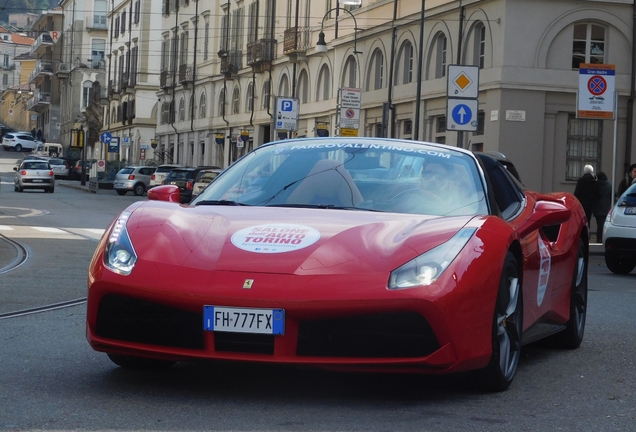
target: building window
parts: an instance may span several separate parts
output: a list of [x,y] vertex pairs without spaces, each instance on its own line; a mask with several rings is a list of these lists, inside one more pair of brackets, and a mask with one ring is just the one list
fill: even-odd
[[270,81],[268,80],[264,82],[262,94],[263,96],[263,108],[267,109],[270,105],[270,91],[271,93],[270,86]]
[[246,102],[246,112],[253,112],[254,104],[254,85],[251,81],[248,85],[247,89]]
[[485,116],[485,112],[483,111],[479,111],[477,116],[478,124],[477,126],[477,130],[473,132],[473,136],[479,136],[484,134]]
[[403,123],[403,135],[411,135],[412,133],[412,121],[410,120],[404,120]]
[[485,61],[485,27],[483,23],[477,23],[474,28],[474,37],[473,60],[473,65],[478,66],[479,69],[483,69]]
[[238,86],[234,88],[232,98],[232,114],[238,114],[240,109],[240,91]]
[[206,21],[205,25],[204,34],[204,51],[203,55],[204,57],[204,61],[208,60],[209,50],[209,31],[210,25],[209,27],[209,22]]
[[302,70],[300,74],[298,82],[298,92],[299,102],[302,104],[308,103],[308,96],[309,92],[308,85],[308,75],[306,70]]
[[327,65],[322,65],[319,75],[317,87],[317,95],[316,100],[318,101],[323,100],[327,100],[331,99],[330,84],[331,79],[330,78],[330,71]]
[[396,74],[396,85],[409,84],[413,79],[413,46],[410,41],[405,41],[400,48],[398,55],[397,69]]
[[347,58],[343,71],[344,72],[342,81],[343,87],[357,88],[357,62],[355,56],[351,55]]
[[9,63],[10,57],[8,54],[4,54],[3,57],[3,66],[4,68],[8,68],[9,67]]
[[367,91],[380,89],[383,88],[384,59],[382,51],[378,48],[374,50],[372,55],[369,69],[367,75]]
[[139,23],[140,19],[140,0],[136,0],[134,6],[134,23],[137,24]]
[[203,119],[206,118],[207,114],[206,103],[206,93],[202,91],[200,98],[199,114],[199,118]]
[[289,90],[290,86],[289,85],[289,80],[287,74],[283,74],[280,81],[278,95],[281,96],[288,96],[290,95]]
[[92,98],[92,91],[93,83],[90,81],[85,81],[82,86],[82,108],[86,108],[91,102]]
[[584,119],[578,119],[574,114],[570,114],[568,120],[566,155],[566,180],[575,181],[583,174],[583,167],[588,164],[593,166],[596,172],[601,163],[602,135],[602,120]]
[[185,103],[184,98],[181,98],[180,102],[179,103],[179,108],[178,121],[185,121]]
[[440,32],[436,38],[436,60],[435,62],[436,66],[435,73],[435,78],[441,78],[446,76],[447,56],[447,39],[445,35]]
[[225,115],[225,90],[224,88],[221,92],[219,100],[219,115],[222,117],[226,116]]
[[2,83],[5,86],[9,85],[8,84],[8,76],[9,78],[8,74],[4,73],[6,74],[3,74]]
[[604,64],[605,40],[605,28],[594,24],[574,24],[573,44],[572,69],[579,69],[581,63]]
[[446,117],[444,116],[439,116],[437,117],[436,118],[436,129],[435,129],[437,133],[445,133],[446,131]]

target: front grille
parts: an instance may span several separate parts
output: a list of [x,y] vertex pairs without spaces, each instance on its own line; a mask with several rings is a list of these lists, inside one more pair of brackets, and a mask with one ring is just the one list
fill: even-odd
[[203,318],[202,313],[194,313],[159,304],[118,295],[107,295],[101,300],[98,310],[96,330],[97,335],[105,338],[156,345],[184,348],[204,349]]
[[215,348],[216,351],[259,354],[274,354],[274,335],[258,334],[248,334],[228,332],[214,332]]
[[426,356],[441,348],[428,322],[420,315],[416,313],[389,313],[373,315],[300,322],[297,352],[297,356],[340,357],[382,358],[396,358],[419,357]]

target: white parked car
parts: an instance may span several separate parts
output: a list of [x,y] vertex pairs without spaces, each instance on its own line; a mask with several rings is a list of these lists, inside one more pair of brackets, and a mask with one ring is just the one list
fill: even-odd
[[636,266],[636,183],[630,186],[619,198],[616,204],[611,210],[606,219],[603,230],[603,242],[605,249],[605,262],[610,271],[619,274],[629,274]]
[[6,150],[13,150],[19,152],[25,151],[26,150],[31,151],[43,143],[37,140],[28,132],[10,132],[4,134],[2,142],[2,147]]
[[151,188],[162,184],[163,181],[171,170],[175,168],[179,168],[181,166],[177,165],[163,164],[165,165],[159,165],[154,172],[151,177],[149,185],[149,188]]

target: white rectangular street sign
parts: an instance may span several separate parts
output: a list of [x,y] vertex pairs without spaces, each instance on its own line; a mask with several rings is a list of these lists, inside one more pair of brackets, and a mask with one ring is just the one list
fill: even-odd
[[582,63],[579,68],[579,85],[577,101],[577,118],[600,119],[614,119],[615,65],[609,64],[588,64]]
[[478,126],[478,99],[467,99],[447,98],[447,130],[462,131],[476,131]]
[[447,96],[453,98],[478,98],[479,90],[479,66],[453,65],[449,65],[448,67]]
[[276,97],[275,124],[275,130],[297,131],[298,127],[298,110],[299,102],[297,98],[281,97]]
[[348,129],[359,129],[360,123],[360,109],[356,108],[340,108],[340,127]]
[[341,108],[346,109],[346,108],[361,109],[361,88],[350,88],[342,87],[341,90]]

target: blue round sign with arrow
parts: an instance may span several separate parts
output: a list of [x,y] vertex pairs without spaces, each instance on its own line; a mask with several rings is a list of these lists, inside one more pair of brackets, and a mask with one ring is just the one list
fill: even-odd
[[478,122],[478,99],[454,98],[449,98],[447,101],[447,130],[464,131],[473,131],[477,130]]
[[103,132],[100,136],[100,141],[106,144],[108,144],[111,142],[112,138],[112,136],[110,132]]
[[454,122],[460,125],[464,125],[470,122],[472,115],[472,111],[468,105],[464,104],[459,104],[452,110],[452,115]]

